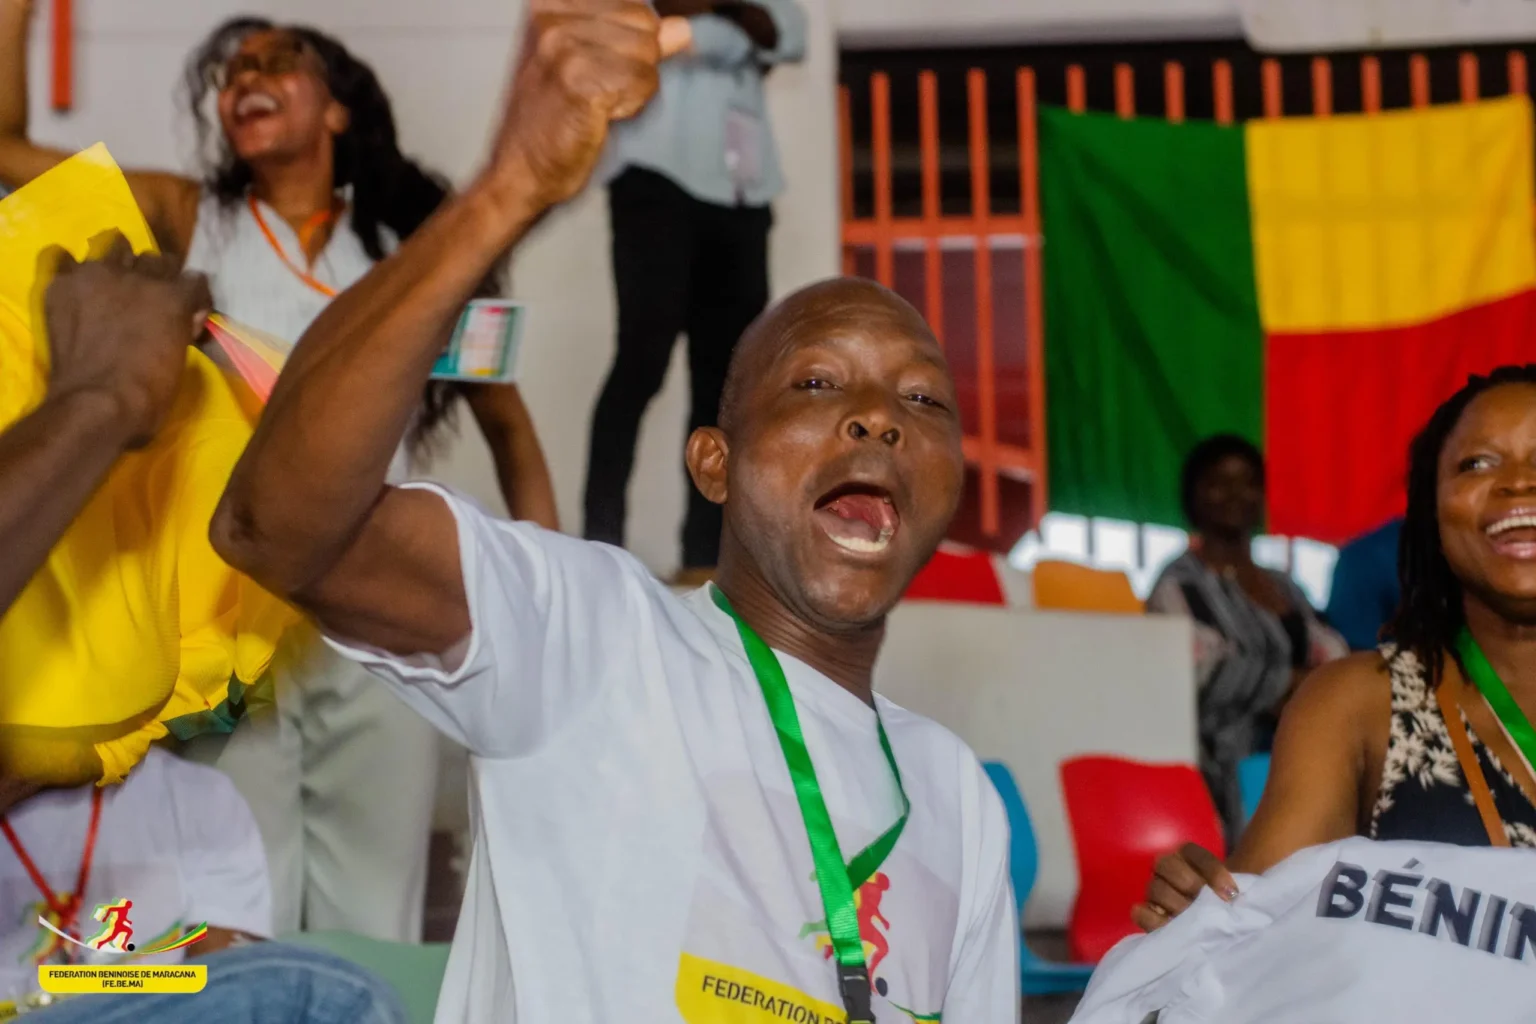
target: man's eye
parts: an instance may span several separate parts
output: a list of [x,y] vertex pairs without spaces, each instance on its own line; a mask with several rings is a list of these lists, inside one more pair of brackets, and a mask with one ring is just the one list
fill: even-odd
[[925,394],[919,393],[913,393],[906,396],[909,401],[939,409],[945,409],[948,407],[944,403]]
[[836,385],[822,378],[817,378],[813,377],[797,382],[795,387],[800,390],[815,391],[835,389]]

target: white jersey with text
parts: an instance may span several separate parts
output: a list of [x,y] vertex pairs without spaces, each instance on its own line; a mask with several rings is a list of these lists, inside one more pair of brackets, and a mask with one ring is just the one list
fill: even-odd
[[1418,842],[1375,842],[1357,837],[1300,851],[1262,876],[1238,876],[1239,897],[1230,905],[1206,890],[1189,909],[1156,933],[1124,940],[1099,965],[1073,1024],[1140,1024],[1154,1014],[1159,1024],[1314,1024],[1379,1021],[1395,1024],[1441,1024],[1466,1020],[1478,1024],[1529,1024],[1536,1019],[1536,851],[1513,849],[1469,848]]

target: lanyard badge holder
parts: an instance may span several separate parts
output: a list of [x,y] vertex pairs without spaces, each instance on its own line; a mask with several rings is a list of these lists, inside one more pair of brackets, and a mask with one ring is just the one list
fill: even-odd
[[895,823],[845,865],[808,751],[782,667],[771,649],[735,611],[720,588],[710,585],[714,603],[735,621],[750,663],[762,691],[794,788],[806,829],[837,968],[839,990],[850,1024],[875,1024],[872,1003],[872,984],[860,934],[854,893],[878,871],[899,838],[909,817],[910,806],[890,744],[876,710],[878,737],[901,797],[902,813]]

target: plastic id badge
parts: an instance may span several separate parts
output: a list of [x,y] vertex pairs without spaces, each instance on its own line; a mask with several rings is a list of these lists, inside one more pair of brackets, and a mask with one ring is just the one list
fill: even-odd
[[447,347],[436,363],[431,375],[433,379],[507,384],[515,379],[515,364],[527,307],[519,302],[496,299],[471,300],[462,313]]

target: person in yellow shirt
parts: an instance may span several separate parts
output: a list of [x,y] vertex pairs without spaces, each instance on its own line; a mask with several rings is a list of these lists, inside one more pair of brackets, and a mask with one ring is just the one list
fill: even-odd
[[[0,428],[7,435],[0,475],[0,683],[0,775],[50,787],[120,783],[155,741],[229,731],[267,692],[258,686],[296,613],[220,560],[208,539],[207,523],[231,469],[248,440],[260,406],[253,392],[190,345],[210,304],[207,285],[161,258],[121,171],[102,146],[70,158],[0,202]],[[167,347],[164,306],[178,296],[186,309],[176,314],[175,345]]]
[[104,259],[81,265],[63,250],[54,250],[54,279],[45,297],[52,359],[44,402],[0,436],[0,533],[9,538],[0,553],[0,613],[9,608],[122,453],[144,447],[155,434],[168,413],[181,379],[188,345],[194,342],[212,305],[203,275],[180,274],[169,259],[152,253],[136,255],[120,235]]
[[[137,255],[120,235],[104,259],[79,265],[63,250],[54,250],[56,276],[46,295],[45,309],[49,328],[51,364],[44,401],[0,435],[0,537],[0,618],[11,608],[123,454],[147,446],[168,416],[183,378],[188,346],[194,341],[211,306],[204,278],[180,273],[169,259],[152,253]],[[71,744],[76,757],[50,758],[51,778],[36,779],[37,736],[35,730],[0,728],[0,775],[17,789],[20,777],[61,783],[100,778],[104,769],[93,747]]]

